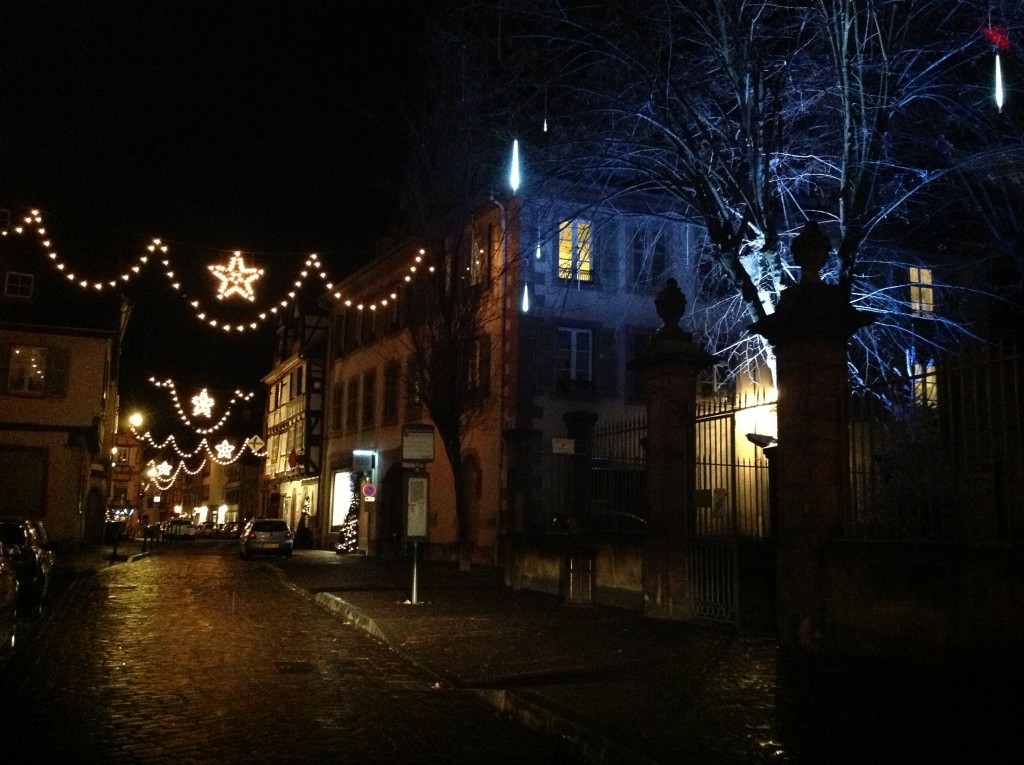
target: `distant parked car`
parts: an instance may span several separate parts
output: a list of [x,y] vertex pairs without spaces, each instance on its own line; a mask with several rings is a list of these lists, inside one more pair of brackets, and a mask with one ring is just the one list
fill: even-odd
[[17,624],[19,593],[19,586],[14,563],[10,561],[4,553],[4,547],[0,542],[0,653],[14,649],[17,635]]
[[19,586],[19,609],[25,614],[31,610],[41,612],[47,601],[52,573],[56,558],[54,545],[50,543],[40,521],[21,519],[19,520],[0,520],[0,544],[8,561],[13,565]]
[[195,540],[197,535],[197,529],[190,519],[176,518],[168,521],[164,534],[165,538],[174,539]]
[[279,555],[287,557],[292,557],[294,539],[294,535],[284,520],[269,518],[253,518],[246,525],[239,538],[240,542],[240,555],[244,560],[254,555],[263,554]]

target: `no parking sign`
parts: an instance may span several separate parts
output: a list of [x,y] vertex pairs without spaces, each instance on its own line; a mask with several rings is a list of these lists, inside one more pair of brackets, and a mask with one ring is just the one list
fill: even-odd
[[376,494],[376,487],[373,483],[368,483],[363,486],[362,491],[363,497],[366,502],[374,502]]

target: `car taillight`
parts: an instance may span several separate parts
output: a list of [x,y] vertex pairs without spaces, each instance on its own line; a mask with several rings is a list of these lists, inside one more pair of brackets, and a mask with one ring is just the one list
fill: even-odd
[[250,533],[246,536],[250,539],[254,539],[256,538],[256,534],[254,531],[250,531]]
[[293,535],[293,534],[290,530],[286,532],[286,539],[292,539]]

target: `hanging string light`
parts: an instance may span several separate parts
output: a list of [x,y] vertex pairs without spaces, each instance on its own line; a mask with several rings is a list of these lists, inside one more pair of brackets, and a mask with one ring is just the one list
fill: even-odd
[[[398,298],[397,290],[392,289],[375,298],[357,301],[336,290],[316,252],[306,258],[297,278],[284,296],[242,323],[235,323],[210,311],[200,299],[186,292],[173,266],[169,247],[166,241],[155,237],[146,245],[145,252],[124,272],[105,279],[87,278],[79,276],[68,262],[60,258],[55,251],[39,210],[33,208],[19,219],[19,223],[9,229],[0,230],[0,236],[35,234],[42,250],[53,265],[69,282],[95,291],[122,286],[141,274],[144,268],[151,263],[154,255],[159,255],[166,279],[171,289],[190,305],[198,319],[212,328],[229,333],[239,333],[260,329],[263,324],[276,318],[294,301],[312,274],[318,276],[327,292],[332,293],[335,300],[349,306],[358,301],[371,310],[388,306]],[[245,266],[240,250],[235,251],[227,266],[207,266],[221,283],[218,299],[222,300],[230,295],[238,294],[248,299],[255,279],[264,274],[263,270]],[[402,280],[409,284],[415,276],[423,271],[424,251],[420,249]],[[434,266],[428,266],[425,272],[434,273]]]
[[33,208],[21,218],[20,223],[11,228],[0,231],[0,236],[35,234],[41,249],[56,271],[68,281],[82,288],[99,292],[109,288],[114,288],[129,283],[131,279],[140,274],[149,261],[149,254],[167,251],[167,246],[159,239],[152,239],[146,248],[147,254],[141,254],[126,271],[105,280],[80,276],[72,268],[69,263],[62,259],[55,250],[40,211]]
[[255,457],[267,457],[266,452],[262,450],[258,451],[252,448],[252,439],[244,440],[237,449],[231,442],[225,439],[215,446],[211,447],[209,441],[204,437],[193,451],[186,451],[179,446],[174,435],[170,435],[161,443],[156,442],[151,433],[147,431],[141,434],[132,429],[133,435],[141,441],[146,443],[158,451],[171,450],[183,461],[205,454],[207,458],[221,465],[229,465],[238,461],[248,449]]
[[1010,42],[1008,33],[1005,27],[995,24],[990,21],[982,30],[984,36],[992,43],[994,52],[994,100],[1001,114],[1004,103],[1005,96],[1000,51],[1010,49]]
[[222,300],[236,294],[251,302],[255,302],[254,282],[264,274],[264,270],[253,267],[246,267],[240,251],[235,251],[227,266],[221,265],[211,265],[207,267],[219,281],[217,297]]
[[1000,57],[997,51],[995,57],[995,74],[994,97],[999,112],[1001,113],[1004,101],[1004,96]]
[[[193,428],[196,434],[204,435],[216,432],[227,422],[233,412],[233,408],[238,401],[247,402],[255,396],[253,392],[245,393],[236,389],[219,420],[211,426],[201,428],[196,426],[184,409],[174,381],[170,379],[159,381],[152,376],[149,381],[156,387],[168,390],[174,407],[180,420],[187,426]],[[208,417],[212,416],[213,399],[209,397],[207,389],[203,389],[199,395],[192,398],[193,409],[193,416],[202,415]]]

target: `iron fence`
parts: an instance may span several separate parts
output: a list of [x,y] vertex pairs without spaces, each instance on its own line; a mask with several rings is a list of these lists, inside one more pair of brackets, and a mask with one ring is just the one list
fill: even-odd
[[1021,386],[1022,351],[1016,346],[990,346],[925,365],[899,385],[882,391],[856,391],[851,398],[849,441],[850,501],[843,530],[847,538],[883,541],[1004,543],[1024,541],[1024,454],[1022,450],[1024,415]]
[[[570,442],[556,440],[536,452],[534,473],[538,490],[534,491],[529,524],[533,530],[544,531],[571,523],[577,531],[624,535],[643,533],[647,522],[646,440],[647,418],[641,416],[596,425],[589,439]],[[695,431],[680,427],[679,433],[696,432],[696,468],[693,498],[679,497],[680,513],[686,513],[692,504],[690,531],[694,536],[735,536],[761,538],[770,535],[768,466],[763,454],[746,442],[741,421],[745,413],[774,404],[763,396],[740,398],[732,397],[701,401],[697,409]],[[749,456],[738,455],[738,446],[744,447]]]

